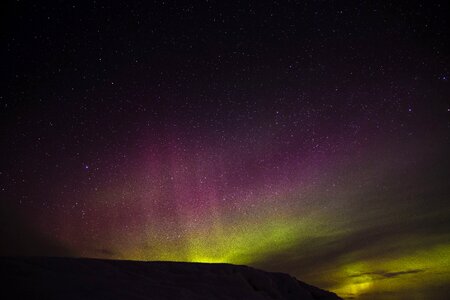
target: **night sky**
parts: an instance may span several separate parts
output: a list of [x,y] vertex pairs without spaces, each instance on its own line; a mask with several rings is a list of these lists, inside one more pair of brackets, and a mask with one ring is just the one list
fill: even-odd
[[342,297],[361,299],[445,299],[450,292],[450,106],[449,1],[400,2],[393,4],[381,1],[279,1],[198,1],[195,5],[160,1],[20,1],[2,9],[1,25],[0,170],[0,255],[34,255],[233,263],[289,273],[306,282],[338,293]]

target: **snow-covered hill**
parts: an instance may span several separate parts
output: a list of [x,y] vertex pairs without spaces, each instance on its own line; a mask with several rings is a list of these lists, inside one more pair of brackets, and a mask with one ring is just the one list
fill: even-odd
[[71,258],[0,258],[0,270],[4,284],[0,294],[0,299],[165,299],[247,299],[284,299],[311,300],[315,299],[332,300],[341,299],[334,294],[303,283],[286,274],[266,272],[249,267],[225,264],[182,263],[178,262],[148,262]]

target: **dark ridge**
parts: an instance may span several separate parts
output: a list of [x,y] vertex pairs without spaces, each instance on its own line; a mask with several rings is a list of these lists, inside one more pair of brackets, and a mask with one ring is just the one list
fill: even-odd
[[227,264],[186,263],[182,262],[151,262],[95,259],[78,258],[18,257],[2,257],[0,261],[1,275],[5,284],[1,290],[0,299],[74,299],[210,299],[260,299],[333,300],[342,299],[333,293],[322,290],[299,281],[287,274],[266,272],[249,267]]

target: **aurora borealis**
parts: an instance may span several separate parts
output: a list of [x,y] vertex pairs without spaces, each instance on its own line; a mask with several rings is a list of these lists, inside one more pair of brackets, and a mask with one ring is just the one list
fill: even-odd
[[304,2],[300,4],[259,1],[228,3],[206,1],[193,5],[165,2],[116,3],[109,1],[29,3],[18,1],[7,10],[2,26],[3,88],[0,96],[2,153],[0,160],[1,255],[46,255],[141,260],[166,260],[244,264],[272,271],[287,272],[304,281],[335,292],[347,299],[445,299],[450,292],[450,162],[449,157],[450,110],[448,28],[449,3],[441,2],[376,3]]

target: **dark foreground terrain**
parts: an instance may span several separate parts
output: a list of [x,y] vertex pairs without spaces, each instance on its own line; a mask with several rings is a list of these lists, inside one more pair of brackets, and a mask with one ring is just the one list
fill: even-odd
[[249,267],[224,264],[181,263],[175,262],[147,262],[70,258],[0,258],[0,268],[3,284],[0,294],[0,299],[158,299],[289,299],[306,300],[319,299],[328,300],[341,299],[334,294],[303,283],[286,274],[266,272]]

